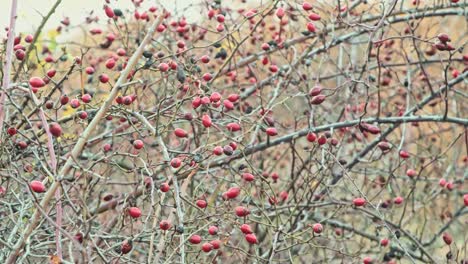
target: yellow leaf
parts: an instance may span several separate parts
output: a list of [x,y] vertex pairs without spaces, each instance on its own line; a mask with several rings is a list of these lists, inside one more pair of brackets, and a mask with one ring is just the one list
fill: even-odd
[[50,255],[50,263],[53,264],[61,264],[62,262],[60,258],[58,256],[54,255]]
[[57,140],[61,141],[62,138],[68,140],[74,140],[78,137],[74,134],[68,133],[63,133],[59,139]]
[[56,29],[52,29],[48,31],[47,34],[48,38],[53,41],[54,41],[59,34],[60,34]]
[[63,114],[65,116],[70,116],[75,114],[77,110],[68,105],[67,106],[64,111]]

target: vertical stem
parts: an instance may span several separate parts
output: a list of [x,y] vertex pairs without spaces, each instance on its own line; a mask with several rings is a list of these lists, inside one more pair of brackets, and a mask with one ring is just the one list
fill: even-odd
[[[39,115],[48,139],[47,144],[50,160],[50,164],[51,170],[54,176],[56,176],[57,170],[57,160],[53,144],[53,137],[50,131],[50,128],[47,122],[47,119],[42,107],[39,107]],[[57,227],[55,233],[57,256],[62,260],[61,236],[60,230],[62,223],[62,216],[63,212],[60,197],[61,196],[60,191],[58,187],[55,193],[55,197],[57,201],[56,208],[56,223]],[[36,105],[40,106],[41,104],[32,91],[30,89],[30,95]]]
[[7,44],[6,51],[6,56],[3,75],[3,82],[2,80],[3,88],[0,95],[0,139],[3,134],[1,131],[3,131],[4,116],[5,116],[4,106],[6,98],[6,93],[10,83],[11,64],[12,62],[13,53],[12,53],[15,35],[15,30],[17,14],[17,0],[12,0],[11,10],[10,17],[10,23],[9,27]]

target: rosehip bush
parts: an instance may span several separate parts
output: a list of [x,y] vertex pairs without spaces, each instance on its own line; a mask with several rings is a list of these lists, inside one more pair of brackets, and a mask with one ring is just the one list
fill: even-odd
[[405,263],[467,263],[467,229],[468,199],[466,177],[468,161],[467,110],[468,56],[466,44],[466,1],[284,1],[206,0],[190,4],[199,11],[199,17],[189,17],[184,10],[167,10],[157,1],[131,0],[132,9],[121,8],[121,1],[102,0],[102,8],[89,13],[79,22],[65,16],[56,24],[48,19],[62,1],[57,1],[34,32],[15,32],[15,24],[21,19],[16,0],[11,0],[13,17],[3,32],[0,53],[2,84],[0,94],[0,263],[9,263]]

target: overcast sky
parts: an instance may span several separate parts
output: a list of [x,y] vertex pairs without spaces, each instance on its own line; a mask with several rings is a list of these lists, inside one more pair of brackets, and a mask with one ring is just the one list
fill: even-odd
[[[66,16],[70,17],[71,23],[76,24],[81,23],[89,12],[94,9],[100,15],[105,14],[102,8],[105,0],[63,0],[45,27],[49,29],[56,27],[61,19]],[[42,19],[41,14],[45,15],[57,0],[18,0],[18,18],[16,28],[16,32],[34,32]],[[0,25],[2,29],[9,25],[10,12],[12,0],[0,0]],[[182,10],[191,4],[199,2],[201,0],[172,0],[168,1],[165,0],[156,2],[163,3],[166,8],[173,11],[177,5],[177,10]],[[133,6],[130,0],[111,0],[111,6],[123,9],[130,8]],[[184,12],[189,20],[197,19],[200,13],[199,9],[191,7]],[[148,7],[155,3],[155,0],[145,0],[143,6]]]

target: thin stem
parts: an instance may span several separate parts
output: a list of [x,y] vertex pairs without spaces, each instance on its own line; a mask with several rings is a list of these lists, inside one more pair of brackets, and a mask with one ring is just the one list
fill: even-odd
[[13,53],[13,48],[15,36],[15,31],[17,15],[17,0],[12,0],[10,16],[10,22],[6,50],[6,57],[4,67],[2,87],[0,98],[0,140],[3,136],[3,126],[5,115],[4,105],[5,105],[7,89],[9,88],[10,80],[11,68]]

